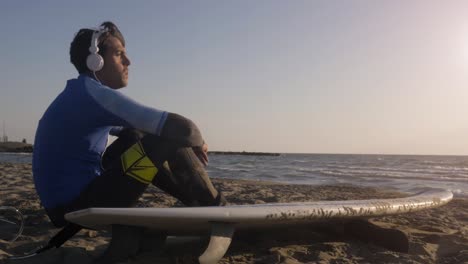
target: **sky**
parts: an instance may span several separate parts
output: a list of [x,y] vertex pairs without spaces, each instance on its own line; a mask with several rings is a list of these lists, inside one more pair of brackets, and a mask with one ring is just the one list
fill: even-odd
[[0,122],[4,122],[9,140],[33,142],[38,121],[50,103],[64,89],[67,79],[77,78],[77,72],[69,60],[68,49],[74,34],[81,28],[95,27],[105,21],[113,21],[125,35],[127,52],[131,60],[129,84],[122,92],[145,105],[183,115],[193,120],[200,128],[210,150],[297,153],[409,154],[432,155],[468,155],[468,1],[406,1],[398,0],[308,1],[250,0],[228,1],[24,1],[2,1],[0,11],[0,59]]

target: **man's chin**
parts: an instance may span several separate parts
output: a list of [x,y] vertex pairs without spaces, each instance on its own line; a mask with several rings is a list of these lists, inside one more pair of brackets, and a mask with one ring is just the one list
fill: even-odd
[[128,81],[123,81],[118,85],[115,86],[117,87],[113,89],[119,89],[124,88],[128,85]]
[[128,78],[124,78],[126,79],[122,80],[122,88],[126,87],[128,84]]

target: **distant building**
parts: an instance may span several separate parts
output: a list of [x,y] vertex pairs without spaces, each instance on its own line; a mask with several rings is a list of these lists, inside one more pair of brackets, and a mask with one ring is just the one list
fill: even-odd
[[3,120],[3,133],[2,142],[8,142],[8,138],[5,131],[5,123]]

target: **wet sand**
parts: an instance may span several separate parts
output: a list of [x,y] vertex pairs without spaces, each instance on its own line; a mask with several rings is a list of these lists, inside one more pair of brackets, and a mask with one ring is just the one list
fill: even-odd
[[[373,218],[369,221],[382,230],[395,230],[406,235],[409,242],[409,252],[401,252],[371,241],[363,237],[350,236],[340,224],[316,224],[246,233],[235,233],[232,245],[220,263],[416,263],[468,263],[468,198],[456,198],[448,204],[439,208],[395,216]],[[12,206],[18,208],[25,216],[25,226],[22,236],[15,242],[0,241],[0,263],[90,263],[104,252],[110,239],[110,232],[83,230],[62,247],[28,259],[11,261],[6,259],[12,255],[21,255],[34,250],[48,241],[58,230],[51,225],[41,206],[34,189],[30,164],[6,164],[0,164],[0,206]],[[230,204],[256,204],[261,203],[360,199],[402,197],[406,195],[395,191],[352,186],[327,186],[289,185],[267,182],[237,180],[213,179],[214,183],[225,195]],[[195,263],[198,256],[208,244],[206,239],[195,239],[176,242],[170,239],[165,247],[158,247],[140,254],[122,263],[142,264],[147,263]],[[165,207],[180,206],[177,200],[163,193],[151,186],[140,200],[139,207]],[[0,222],[0,231],[5,223]],[[375,232],[374,239],[380,235]]]

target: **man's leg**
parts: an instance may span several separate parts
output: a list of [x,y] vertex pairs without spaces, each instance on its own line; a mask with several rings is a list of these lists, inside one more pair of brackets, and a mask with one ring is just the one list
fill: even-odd
[[[224,197],[213,185],[202,163],[194,152],[192,148],[179,148],[174,156],[171,157],[168,161],[168,168],[167,172],[177,183],[176,188],[178,193],[176,197],[183,203],[188,206],[222,206],[226,204]],[[157,186],[161,186],[163,183],[163,177],[156,177],[152,182]]]
[[[140,139],[142,135],[135,131],[126,131],[109,147],[104,156],[102,163],[104,170],[103,174],[92,181],[85,189],[76,200],[66,206],[47,212],[56,226],[63,226],[66,222],[63,217],[65,213],[91,207],[131,207],[135,205],[149,183],[153,183],[164,191],[174,196],[188,206],[211,206],[222,205],[226,203],[224,198],[213,186],[201,162],[190,147],[179,147],[165,139],[151,135],[147,135]],[[104,258],[113,261],[134,254],[139,247],[138,234],[139,230],[116,225],[113,229],[113,236],[132,238],[133,249],[120,249],[124,244],[113,239]]]
[[[138,200],[146,189],[148,185],[157,173],[157,168],[146,156],[145,152],[142,148],[140,141],[142,135],[138,132],[134,130],[124,130],[116,141],[108,147],[102,159],[103,174],[92,181],[90,185],[81,193],[80,197],[69,206],[67,210],[72,211],[84,208],[93,207],[133,207],[137,204]],[[145,229],[140,227],[120,225],[112,225],[112,238],[106,250],[96,261],[103,264],[124,261],[129,257],[137,254],[142,246]],[[158,238],[160,244],[164,243],[166,235],[161,234]]]
[[49,216],[54,225],[58,227],[62,227],[67,223],[64,217],[66,213],[92,207],[130,207],[135,205],[141,195],[146,189],[148,184],[145,184],[125,175],[120,164],[121,155],[123,155],[124,151],[140,140],[138,134],[129,130],[122,134],[106,151],[102,161],[102,165],[104,169],[103,174],[95,178],[80,194],[77,198],[68,204],[51,209],[46,209]]
[[221,193],[216,190],[211,181],[203,165],[196,155],[191,147],[179,147],[159,137],[151,135],[146,135],[141,141],[144,149],[151,149],[145,146],[159,146],[153,150],[148,151],[147,155],[158,166],[158,173],[152,181],[153,184],[167,193],[175,197],[188,206],[214,206],[225,205],[226,201]]
[[56,226],[62,226],[66,223],[63,217],[65,213],[91,207],[131,207],[135,205],[150,182],[159,188],[178,199],[187,206],[210,206],[225,205],[226,201],[220,192],[215,189],[210,180],[203,165],[190,147],[181,147],[172,141],[149,134],[145,135],[135,130],[127,129],[120,134],[118,139],[107,148],[102,160],[104,171],[102,175],[94,179],[85,189],[76,200],[66,206],[47,211]]
[[[189,206],[209,206],[222,205],[226,203],[223,197],[213,186],[202,164],[191,148],[179,148],[167,140],[151,135],[147,135],[129,147],[127,141],[116,143],[110,150],[119,150],[128,148],[121,156],[119,164],[111,161],[107,171],[115,169],[125,171],[125,178],[147,184],[149,180],[158,187],[177,198]],[[111,242],[106,252],[99,260],[103,263],[112,263],[116,261],[123,260],[139,251],[153,248],[157,245],[161,246],[165,240],[165,234],[159,234],[149,233],[140,228],[124,226],[113,226]],[[137,200],[146,187],[142,189],[136,188]],[[153,178],[145,176],[144,170],[149,170],[146,174],[153,175]],[[155,177],[151,172],[153,165],[156,170]],[[131,170],[133,165],[136,170]]]
[[[75,224],[66,222],[64,215],[68,212],[74,211],[91,207],[131,207],[135,205],[141,195],[147,187],[148,183],[141,182],[132,177],[129,177],[122,168],[121,161],[121,156],[125,155],[125,150],[139,141],[138,134],[126,131],[115,143],[110,146],[103,159],[103,167],[105,169],[102,175],[94,179],[82,192],[79,197],[67,205],[58,207],[51,210],[47,210],[48,215],[55,226],[59,227],[66,226],[50,240],[47,248],[54,247],[58,247],[79,231],[81,227]],[[113,263],[116,261],[125,259],[132,255],[136,254],[140,246],[140,238],[143,231],[141,228],[137,228],[121,226],[112,226],[112,239],[108,248],[98,263]]]

